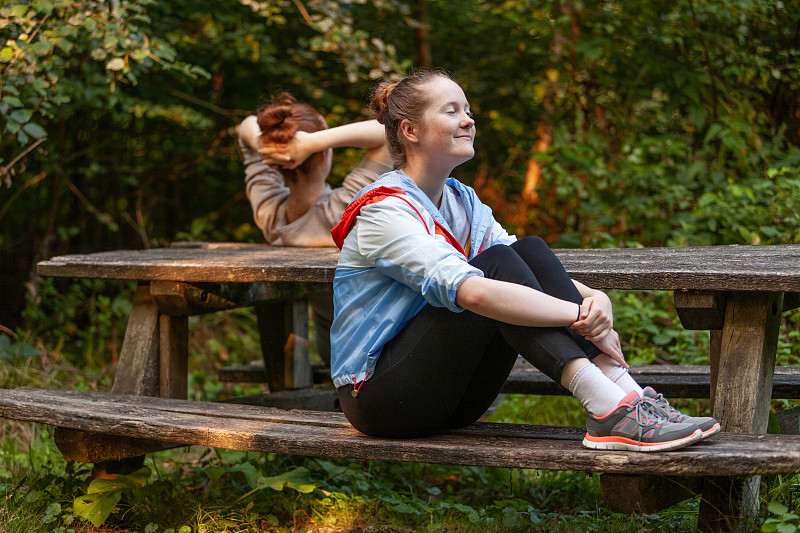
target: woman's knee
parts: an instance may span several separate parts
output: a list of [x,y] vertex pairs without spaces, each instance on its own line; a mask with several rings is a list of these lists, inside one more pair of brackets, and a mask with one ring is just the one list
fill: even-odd
[[484,275],[489,278],[518,283],[528,279],[532,274],[530,269],[520,255],[507,245],[495,245],[482,252],[470,261],[470,264],[483,271]]
[[472,261],[491,259],[502,259],[516,254],[512,247],[514,245],[496,244],[481,252]]
[[529,236],[521,239],[510,245],[511,248],[518,252],[523,251],[528,252],[533,254],[552,253],[552,251],[548,244],[540,237],[536,236]]
[[515,251],[530,268],[534,274],[545,287],[547,292],[564,299],[565,295],[560,294],[561,289],[571,290],[572,283],[561,262],[545,241],[538,237],[527,237],[511,245]]

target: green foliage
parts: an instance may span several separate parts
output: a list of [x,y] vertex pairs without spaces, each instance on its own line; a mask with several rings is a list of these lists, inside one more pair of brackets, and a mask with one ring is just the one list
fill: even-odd
[[92,368],[105,366],[114,355],[119,353],[135,289],[135,283],[100,280],[81,280],[64,284],[63,280],[46,279],[40,284],[38,293],[25,310],[24,316],[32,327],[26,333],[74,362],[82,362],[84,367]]
[[72,510],[72,494],[81,489],[90,466],[66,462],[52,442],[52,430],[36,431],[32,424],[26,429],[17,424],[21,434],[14,433],[15,424],[6,420],[0,430],[0,530],[10,533],[52,533],[68,533],[75,525]]
[[798,529],[798,519],[800,518],[797,514],[790,512],[788,508],[784,505],[776,502],[770,502],[767,508],[770,513],[776,516],[766,519],[761,528],[761,532],[774,533],[795,533]]
[[[36,0],[32,2],[12,2],[0,9],[0,26],[9,37],[0,51],[0,71],[3,75],[0,87],[0,129],[11,137],[3,140],[4,145],[14,140],[25,147],[31,140],[46,137],[48,132],[41,124],[57,116],[66,117],[89,107],[100,109],[114,106],[120,101],[116,90],[117,84],[137,85],[139,78],[156,68],[176,71],[193,78],[209,75],[203,68],[176,60],[176,50],[163,39],[152,35],[147,9],[155,0],[141,0],[137,2],[88,3],[80,5],[64,0]],[[3,179],[11,177],[4,172]]]
[[708,355],[708,331],[689,331],[682,328],[674,307],[672,291],[621,291],[608,291],[614,305],[615,328],[621,332],[621,340],[630,364],[641,365],[657,363],[664,364],[709,364]]
[[8,363],[12,363],[19,358],[29,358],[39,356],[39,350],[34,346],[24,341],[12,341],[11,337],[4,335],[0,335],[0,361],[4,361]]
[[149,468],[145,467],[129,475],[119,475],[114,479],[95,479],[89,485],[86,494],[75,498],[74,505],[75,515],[86,520],[96,527],[104,523],[108,517],[113,511],[124,493],[144,487],[150,474]]
[[[119,503],[123,495],[128,494],[133,498],[153,497],[155,492],[161,491],[161,487],[156,486],[154,490],[148,488],[147,483],[151,473],[150,468],[144,467],[128,475],[118,475],[113,479],[94,479],[89,485],[85,495],[76,497],[74,503],[74,514],[97,527],[106,522]],[[252,497],[260,491],[267,488],[279,492],[288,487],[302,494],[309,494],[317,488],[311,480],[311,472],[303,466],[276,475],[265,476],[251,463],[239,463],[232,466],[211,466],[201,469],[213,485],[218,482],[225,473],[242,473],[251,490],[238,497],[234,504]],[[155,531],[154,527],[148,526],[151,530]],[[181,526],[180,531],[187,526]]]
[[800,364],[800,349],[796,348],[800,345],[800,310],[796,309],[791,311],[784,313],[784,321],[785,327],[781,328],[781,334],[778,342],[777,359],[778,363],[787,366]]
[[739,184],[730,179],[725,187],[716,192],[707,191],[700,197],[695,212],[700,228],[707,228],[708,233],[717,237],[709,243],[714,244],[719,242],[749,244],[783,244],[800,242],[800,172],[796,169],[782,167],[767,169],[766,176],[759,180],[746,184]]
[[238,472],[243,474],[251,490],[239,498],[239,500],[245,499],[266,488],[281,492],[284,488],[291,488],[302,494],[310,493],[314,491],[316,487],[311,481],[309,469],[301,467],[273,476],[264,476],[250,463],[241,463],[230,467],[211,466],[203,470],[212,482],[216,481],[226,472]]
[[[89,481],[85,468],[76,487],[62,481],[58,474],[70,465],[62,462],[10,480],[4,487],[14,487],[0,502],[0,525],[6,509],[19,507],[25,500],[24,511],[38,520],[27,529],[9,531],[78,531],[86,511],[80,504],[72,505],[72,493],[85,491],[94,498],[94,513],[101,509],[100,498],[109,506],[117,494],[121,496],[103,524],[104,530],[160,532],[205,531],[211,533],[235,530],[240,532],[356,529],[380,526],[415,531],[555,531],[640,531],[644,520],[650,531],[693,531],[697,504],[686,504],[665,515],[630,518],[598,509],[599,487],[596,476],[567,472],[510,471],[505,469],[319,459],[196,448],[157,454],[159,459],[148,460],[157,480],[143,485],[145,472],[140,479]],[[298,480],[298,486],[314,484],[313,492],[286,491],[289,478]],[[284,490],[263,490],[268,484]]]
[[[560,245],[667,245],[740,243],[744,240],[737,226],[719,236],[714,225],[727,228],[735,224],[723,211],[709,212],[697,203],[707,192],[713,195],[733,184],[751,190],[767,177],[767,168],[797,167],[797,123],[792,114],[798,103],[783,91],[800,83],[796,64],[785,61],[800,54],[800,43],[785,36],[786,21],[798,19],[797,11],[782,5],[767,9],[759,2],[606,3],[601,6],[518,1],[492,7],[488,21],[465,27],[475,34],[494,31],[505,35],[502,40],[485,39],[493,50],[479,49],[477,68],[457,71],[481,117],[489,118],[479,122],[479,142],[492,142],[481,155],[489,158],[490,178],[500,182],[507,203],[499,201],[510,221],[523,233],[540,233]],[[770,224],[769,194],[763,190],[763,201],[757,203],[739,227],[745,226],[747,243],[757,234],[761,242],[796,242],[795,231],[780,224],[780,215]],[[537,186],[539,200],[530,200],[520,193],[531,157],[540,163],[543,175]],[[548,131],[551,138],[544,153],[535,147]],[[463,13],[474,22],[481,5]],[[526,210],[520,213],[512,203],[521,196]],[[793,186],[776,182],[775,186],[790,195]],[[445,53],[444,65],[458,59]],[[451,35],[439,28],[443,41]],[[753,219],[766,220],[753,228]],[[526,72],[522,77],[507,72]]]
[[[235,126],[265,96],[286,89],[318,106],[333,124],[363,116],[363,98],[371,79],[403,69],[394,48],[354,23],[364,9],[395,12],[403,2],[385,2],[381,7],[325,2],[309,5],[310,15],[296,9],[301,3],[179,0],[172,2],[128,0],[80,3],[57,0],[38,0],[34,2],[13,2],[0,8],[0,27],[6,37],[0,64],[0,172],[5,191],[0,199],[0,268],[7,283],[7,304],[0,312],[0,323],[20,327],[26,283],[37,260],[60,253],[161,245],[178,237],[196,238],[200,233],[219,240],[262,240],[244,199],[240,166],[235,143]],[[37,295],[38,279],[28,292]],[[34,141],[31,132],[48,136]],[[339,178],[348,169],[336,166]]]

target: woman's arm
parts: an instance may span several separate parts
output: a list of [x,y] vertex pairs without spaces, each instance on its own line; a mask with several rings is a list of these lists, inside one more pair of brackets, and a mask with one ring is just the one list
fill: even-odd
[[265,165],[257,151],[260,130],[255,116],[251,115],[244,119],[238,129],[238,147],[245,171],[244,178],[247,198],[251,205],[255,222],[268,242],[272,242],[276,239],[275,229],[280,226],[282,215],[281,207],[285,203],[290,194],[290,190],[286,187],[283,177],[279,171],[271,166]]
[[262,146],[259,151],[265,163],[292,169],[299,165],[312,154],[334,148],[345,147],[365,148],[369,149],[367,156],[380,162],[391,164],[387,149],[384,126],[374,120],[353,123],[315,132],[308,132],[298,131],[289,144],[270,144]]
[[[486,317],[516,325],[539,327],[575,326],[578,312],[584,313],[584,306],[556,298],[539,291],[524,286],[472,275],[462,282],[457,292],[456,301],[461,307]],[[628,369],[621,349],[618,336],[613,329],[608,328],[603,337],[592,342],[619,364]]]
[[539,327],[569,326],[576,321],[580,307],[578,304],[556,298],[539,291],[520,285],[478,276],[472,276],[465,279],[458,288],[455,302],[465,309],[489,318],[516,325]]

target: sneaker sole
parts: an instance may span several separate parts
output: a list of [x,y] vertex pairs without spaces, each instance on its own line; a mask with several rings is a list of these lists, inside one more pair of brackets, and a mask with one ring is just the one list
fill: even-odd
[[702,433],[701,440],[704,440],[720,432],[721,431],[721,427],[720,423],[717,423],[711,428],[707,430]]
[[587,433],[583,441],[584,446],[591,449],[606,450],[617,450],[647,452],[655,452],[673,450],[682,448],[701,440],[703,437],[703,433],[699,428],[692,434],[682,438],[666,442],[652,443],[641,443],[634,440],[616,436],[606,437],[597,437],[591,436]]

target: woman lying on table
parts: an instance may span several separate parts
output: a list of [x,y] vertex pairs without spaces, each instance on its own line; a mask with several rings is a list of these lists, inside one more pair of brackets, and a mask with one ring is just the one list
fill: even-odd
[[393,84],[381,84],[373,94],[372,109],[384,129],[397,170],[385,174],[358,194],[332,233],[341,253],[334,280],[335,313],[332,328],[332,374],[344,413],[356,429],[370,436],[405,438],[422,436],[472,424],[487,410],[502,388],[519,354],[576,396],[589,413],[584,445],[591,448],[660,451],[683,447],[718,432],[720,425],[712,418],[692,418],[675,411],[661,394],[640,387],[628,373],[617,334],[613,328],[611,303],[606,294],[571,280],[557,258],[541,238],[529,237],[518,241],[503,230],[471,188],[450,177],[451,170],[474,156],[475,122],[462,89],[446,72],[425,70]]
[[[255,221],[269,244],[280,246],[334,246],[330,230],[339,220],[354,194],[391,168],[383,127],[374,120],[354,123],[328,129],[324,117],[310,105],[298,102],[286,92],[258,110],[257,116],[250,115],[239,125],[239,148],[245,168],[246,193],[252,207]],[[309,295],[315,329],[315,340],[319,354],[327,364],[330,360],[330,343],[329,330],[333,314],[332,291],[322,291]],[[332,149],[338,147],[355,147],[368,149],[359,166],[348,173],[340,187],[333,189],[325,182],[331,169]]]

